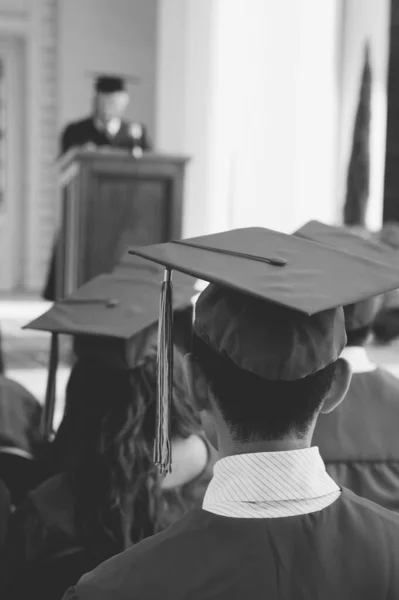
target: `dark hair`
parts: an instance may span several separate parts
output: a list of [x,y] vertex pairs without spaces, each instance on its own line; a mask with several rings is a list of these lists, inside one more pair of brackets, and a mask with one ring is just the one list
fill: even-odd
[[347,347],[360,346],[364,346],[366,343],[372,331],[372,324],[352,331],[347,331]]
[[274,440],[279,439],[290,433],[294,432],[299,436],[306,434],[311,420],[319,409],[323,400],[330,389],[335,369],[335,362],[315,373],[302,379],[293,381],[271,381],[263,379],[234,365],[232,361],[216,352],[194,334],[193,339],[193,355],[199,362],[208,381],[219,409],[236,441],[247,442]]
[[[75,363],[67,387],[65,415],[54,442],[55,452],[60,456],[75,499],[75,520],[81,542],[96,560],[100,562],[158,531],[158,509],[160,489],[157,472],[153,464],[153,448],[155,428],[156,382],[156,358],[131,371],[126,371],[109,368],[87,361]],[[188,437],[199,429],[197,416],[188,400],[180,360],[178,356],[175,365],[174,392],[172,402],[171,437]]]

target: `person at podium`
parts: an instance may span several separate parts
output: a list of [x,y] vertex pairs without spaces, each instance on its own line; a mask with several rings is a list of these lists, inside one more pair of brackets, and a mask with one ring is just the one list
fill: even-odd
[[[142,123],[129,121],[123,118],[130,100],[126,85],[127,79],[119,76],[109,75],[99,75],[95,81],[95,93],[93,101],[93,111],[91,116],[67,125],[61,136],[61,156],[73,148],[80,148],[95,149],[111,147],[125,149],[138,158],[142,156],[143,152],[151,149],[146,128]],[[46,281],[42,296],[45,300],[53,302],[56,298],[56,245],[52,253]]]
[[92,115],[79,121],[73,122],[66,126],[61,137],[61,154],[67,153],[71,148],[84,147],[95,149],[102,147],[112,147],[125,148],[138,157],[145,151],[150,149],[146,128],[142,123],[129,121],[123,118],[130,100],[126,85],[127,80],[119,76],[109,75],[99,75],[95,81],[95,93],[93,101],[93,110]]

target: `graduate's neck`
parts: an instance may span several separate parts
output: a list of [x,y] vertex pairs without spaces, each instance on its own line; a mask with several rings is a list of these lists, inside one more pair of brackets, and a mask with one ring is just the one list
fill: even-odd
[[202,421],[206,432],[211,442],[217,447],[218,453],[220,458],[234,455],[243,454],[274,452],[283,452],[303,449],[311,447],[312,439],[316,422],[316,418],[309,425],[307,432],[300,436],[295,432],[290,433],[279,439],[269,440],[240,441],[233,435],[215,403],[214,402],[212,414],[206,413],[208,418],[204,420],[204,413],[202,413]]
[[239,442],[231,440],[228,444],[222,442],[219,452],[225,456],[232,455],[257,453],[274,452],[280,452],[298,450],[308,448],[311,446],[311,440],[307,437],[303,439],[289,438],[279,440],[252,442]]

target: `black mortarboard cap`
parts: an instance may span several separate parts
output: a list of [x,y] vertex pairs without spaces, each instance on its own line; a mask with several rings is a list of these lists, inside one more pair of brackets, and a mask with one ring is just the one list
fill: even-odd
[[[52,333],[50,358],[45,407],[43,414],[42,430],[44,437],[51,437],[54,410],[56,373],[58,361],[58,334],[68,334],[74,336],[74,350],[79,359],[87,358],[98,363],[99,368],[104,365],[122,369],[133,369],[152,357],[156,358],[157,336],[157,324],[159,312],[159,299],[160,279],[151,268],[146,270],[140,259],[141,270],[131,269],[122,273],[114,273],[97,277],[83,286],[67,299],[56,302],[51,309],[27,325],[28,329],[47,331]],[[191,299],[195,292],[193,285],[189,285],[186,278],[185,285],[177,285],[173,301],[173,310],[177,313],[192,309]],[[183,326],[187,325],[186,318]]]
[[[159,299],[160,279],[150,276],[144,271],[130,276],[125,272],[121,275],[113,273],[98,276],[83,286],[68,298],[57,302],[45,313],[27,325],[25,328],[75,336],[75,351],[78,359],[86,357],[115,368],[131,369],[139,365],[155,353],[158,316],[159,312]],[[173,301],[173,311],[185,310],[191,306],[191,299],[195,293],[194,287],[187,286],[176,286]]]
[[[159,323],[159,394],[165,411],[169,405],[171,385],[169,362],[172,358],[172,332],[169,325],[171,306],[171,270],[177,270],[211,283],[200,296],[196,304],[194,330],[208,345],[238,366],[266,379],[289,380],[300,379],[321,369],[337,359],[346,343],[346,336],[343,312],[341,307],[399,287],[399,269],[344,252],[306,239],[260,228],[247,228],[130,250],[135,254],[164,266],[166,270],[161,296],[161,313]],[[169,470],[165,442],[162,438],[160,445],[160,469]]]
[[90,73],[90,76],[94,76],[95,80],[95,88],[96,92],[108,94],[117,92],[126,91],[126,84],[128,83],[135,84],[139,82],[139,78],[132,76],[110,74],[94,73]]
[[[385,265],[395,265],[397,258],[389,247],[378,242],[352,229],[346,227],[332,226],[314,220],[309,222],[295,232],[295,235],[324,244],[359,257],[382,263]],[[360,302],[354,303],[344,307],[346,331],[355,331],[364,327],[371,325],[379,308],[381,301],[380,296],[374,296]]]

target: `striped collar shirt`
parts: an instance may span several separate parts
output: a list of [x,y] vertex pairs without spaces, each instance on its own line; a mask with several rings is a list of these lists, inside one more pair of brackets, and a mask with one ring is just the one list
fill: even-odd
[[203,501],[203,510],[223,516],[241,518],[278,518],[311,513],[325,508],[337,500],[341,493],[340,489],[327,473],[317,446],[305,449],[280,452],[255,453],[230,456],[219,460],[214,466],[214,475],[209,485]]

